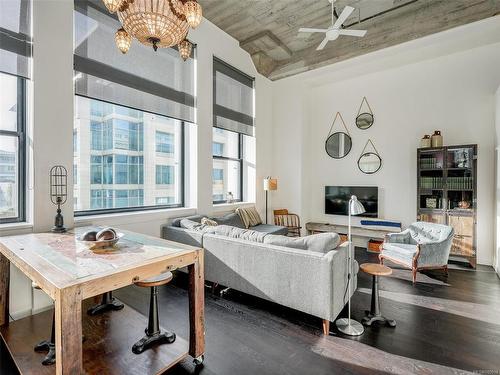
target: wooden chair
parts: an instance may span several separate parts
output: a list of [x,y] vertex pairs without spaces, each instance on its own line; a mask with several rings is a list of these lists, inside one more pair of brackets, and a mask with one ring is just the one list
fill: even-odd
[[150,298],[148,325],[145,331],[146,335],[132,346],[132,351],[136,354],[140,354],[145,350],[154,346],[166,343],[172,343],[175,341],[176,337],[175,333],[171,332],[161,332],[158,313],[158,302],[157,298],[159,286],[167,284],[172,280],[173,276],[171,272],[166,272],[164,273],[149,279],[136,281],[134,284],[140,287],[149,287],[151,291]]
[[291,213],[289,213],[287,209],[278,209],[274,211],[274,223],[275,225],[287,227],[288,231],[288,236],[293,237],[300,237],[301,233],[300,219],[298,215]]

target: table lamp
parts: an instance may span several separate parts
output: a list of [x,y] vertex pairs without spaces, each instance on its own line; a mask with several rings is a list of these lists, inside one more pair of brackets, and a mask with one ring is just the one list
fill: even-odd
[[263,180],[264,191],[266,192],[266,203],[265,212],[266,220],[266,224],[268,224],[268,191],[273,191],[277,190],[277,179],[274,179],[269,176]]
[[344,318],[336,320],[336,325],[339,331],[350,336],[359,336],[364,332],[364,328],[362,324],[351,318],[351,308],[350,303],[352,292],[352,282],[351,282],[353,271],[353,264],[354,254],[352,254],[351,224],[351,215],[358,215],[365,212],[363,205],[358,200],[356,196],[352,195],[349,201],[348,220],[348,243],[349,241],[347,262],[348,278],[347,282],[348,284],[348,319]]
[[67,169],[63,166],[58,165],[51,168],[50,173],[50,197],[53,204],[57,206],[57,208],[54,227],[52,228],[52,232],[61,233],[66,232],[63,216],[61,212],[61,206],[66,203],[67,197]]

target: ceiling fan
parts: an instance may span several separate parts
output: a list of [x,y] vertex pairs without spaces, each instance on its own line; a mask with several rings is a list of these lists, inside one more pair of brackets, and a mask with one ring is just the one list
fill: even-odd
[[327,29],[305,28],[300,28],[298,32],[315,33],[325,33],[325,37],[316,49],[317,50],[322,50],[326,45],[329,41],[333,41],[337,39],[341,35],[358,37],[362,37],[366,34],[367,30],[351,30],[343,29],[342,25],[355,9],[355,8],[346,5],[339,17],[334,22],[334,7],[333,3],[337,0],[328,0],[331,4],[331,21],[332,19],[331,26]]

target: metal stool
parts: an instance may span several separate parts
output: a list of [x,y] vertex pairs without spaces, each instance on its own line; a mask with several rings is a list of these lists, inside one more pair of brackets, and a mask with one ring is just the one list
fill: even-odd
[[101,302],[98,304],[91,307],[87,310],[88,315],[93,316],[109,311],[116,311],[120,310],[124,308],[124,304],[117,300],[113,297],[111,291],[102,294]]
[[[51,365],[55,364],[56,360],[55,343],[55,310],[54,312],[52,322],[51,335],[51,339],[42,341],[35,346],[34,349],[35,352],[48,352],[42,362],[43,365]],[[33,282],[31,286],[35,289],[42,290],[37,284]]]
[[173,276],[171,272],[167,272],[148,279],[135,282],[135,285],[142,287],[147,287],[151,288],[150,303],[149,311],[148,326],[145,330],[146,335],[132,346],[133,353],[138,354],[153,346],[168,343],[172,343],[175,341],[176,337],[175,333],[171,332],[161,332],[160,327],[158,313],[158,303],[157,299],[158,291],[158,286],[164,285],[168,283],[172,280]]

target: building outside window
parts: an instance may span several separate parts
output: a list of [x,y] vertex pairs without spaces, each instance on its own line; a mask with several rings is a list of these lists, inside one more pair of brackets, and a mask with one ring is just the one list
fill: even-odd
[[168,133],[157,131],[156,134],[156,152],[166,153],[169,154],[173,154],[174,152],[174,135],[170,133]]
[[[224,143],[217,142],[213,142],[213,155],[216,156],[223,156],[224,152]],[[224,134],[223,131],[221,132],[215,132],[218,134]]]
[[174,170],[173,166],[165,165],[156,165],[156,184],[161,185],[170,185],[174,183]]

